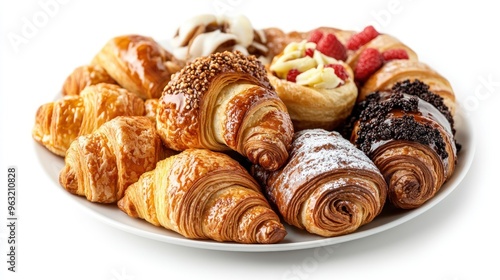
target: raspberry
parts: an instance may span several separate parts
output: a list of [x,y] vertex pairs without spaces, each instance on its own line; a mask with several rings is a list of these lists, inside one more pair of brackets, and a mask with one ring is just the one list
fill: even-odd
[[323,32],[320,30],[316,29],[310,33],[308,41],[311,42],[313,42],[317,44],[323,36]]
[[324,66],[326,67],[333,68],[336,76],[340,78],[340,79],[344,81],[349,78],[348,74],[344,67],[340,64],[328,64]]
[[287,74],[286,80],[292,82],[296,82],[296,77],[300,74],[302,73],[297,69],[294,68],[294,69],[289,70],[289,72]]
[[347,57],[347,53],[345,48],[343,44],[339,41],[335,35],[331,34],[327,34],[327,35],[322,37],[320,41],[317,44],[317,45],[316,49],[326,55],[335,58],[335,59],[345,61]]
[[387,61],[397,59],[409,59],[408,53],[403,49],[391,49],[383,52],[382,51],[382,56],[386,62]]
[[307,50],[306,48],[305,55],[306,56],[313,57],[314,51],[314,49],[308,48]]
[[373,48],[367,48],[361,53],[355,69],[355,76],[356,80],[363,82],[367,80],[370,76],[372,74],[376,71],[383,65],[384,61],[382,56],[378,50]]
[[379,35],[378,31],[376,31],[374,27],[370,25],[370,26],[365,27],[362,31],[352,36],[349,39],[346,44],[347,49],[352,50],[356,50],[378,36]]

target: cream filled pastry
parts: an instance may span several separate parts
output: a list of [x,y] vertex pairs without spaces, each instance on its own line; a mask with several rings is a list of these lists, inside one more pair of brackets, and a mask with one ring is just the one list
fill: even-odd
[[279,55],[275,56],[269,67],[269,79],[279,96],[286,105],[296,130],[319,128],[330,130],[334,129],[348,117],[355,103],[358,93],[352,69],[341,59],[345,59],[345,49],[333,34],[315,32],[314,38],[289,43]]
[[247,17],[241,15],[232,17],[203,14],[191,18],[184,22],[178,29],[175,36],[171,41],[174,56],[178,59],[186,61],[190,61],[201,56],[206,56],[217,52],[238,50],[246,55],[252,54],[264,60],[268,50],[265,37],[262,31],[255,30]]

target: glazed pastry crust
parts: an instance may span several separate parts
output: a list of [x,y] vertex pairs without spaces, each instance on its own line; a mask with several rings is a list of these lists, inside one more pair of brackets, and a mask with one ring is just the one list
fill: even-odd
[[153,123],[156,123],[156,114],[159,100],[156,98],[151,98],[153,99],[148,99],[144,101],[145,111],[145,116],[149,118]]
[[102,83],[116,84],[112,77],[108,75],[106,71],[101,66],[97,65],[84,65],[74,69],[72,73],[67,77],[63,85],[62,92],[62,96],[71,95],[79,95],[80,93],[85,87]]
[[81,135],[90,134],[107,121],[119,116],[135,116],[144,114],[144,102],[140,98],[117,85],[101,83],[96,85],[88,86],[81,92],[79,96],[66,96],[56,101],[45,104],[39,107],[36,114],[34,127],[32,131],[33,138],[52,152],[60,156],[64,156],[72,141]]
[[243,167],[226,155],[203,149],[188,149],[177,155],[168,158],[159,162],[154,170],[143,174],[140,179],[126,190],[124,198],[118,202],[119,208],[130,216],[142,218],[155,225],[164,227],[191,239],[210,239],[222,242],[231,241],[241,243],[277,243],[285,237],[286,231],[275,212],[271,208],[255,181]]
[[103,203],[113,203],[122,198],[127,187],[138,180],[140,175],[153,169],[158,161],[172,153],[166,150],[156,132],[155,124],[148,118],[144,116],[121,116],[108,121],[93,133],[79,137],[71,143],[65,158],[65,165],[60,174],[59,179],[60,183],[65,189],[74,194],[86,197],[89,201]]
[[166,50],[159,44],[150,37],[139,35],[126,35],[113,38],[107,42],[97,55],[93,58],[93,63],[102,66],[111,77],[120,85],[130,91],[136,94],[143,99],[156,98],[160,97],[163,89],[170,79],[172,74],[178,71],[181,63],[176,60],[171,53]]
[[157,112],[157,125],[159,134],[168,147],[180,151],[190,148],[205,148],[216,151],[233,150],[248,158],[251,162],[260,164],[268,169],[277,169],[286,161],[293,133],[293,127],[285,105],[279,98],[269,82],[266,71],[262,64],[253,56],[248,57],[237,51],[217,53],[209,56],[196,59],[175,75],[170,83],[166,86],[163,94],[159,101]]

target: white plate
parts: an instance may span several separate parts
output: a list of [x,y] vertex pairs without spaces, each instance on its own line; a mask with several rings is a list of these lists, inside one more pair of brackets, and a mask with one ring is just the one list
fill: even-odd
[[212,241],[187,239],[176,233],[160,227],[156,227],[143,220],[131,218],[121,211],[114,205],[105,205],[89,202],[85,198],[68,193],[58,183],[59,173],[64,164],[63,159],[51,153],[43,147],[35,143],[37,155],[44,169],[54,181],[56,189],[65,192],[68,198],[79,204],[100,220],[122,230],[147,238],[169,243],[192,247],[226,251],[256,252],[275,251],[284,251],[319,247],[353,240],[376,234],[401,224],[414,218],[428,210],[437,204],[450,194],[459,184],[465,176],[472,162],[475,148],[474,135],[472,125],[459,110],[455,118],[457,134],[456,139],[462,146],[458,159],[458,163],[454,174],[433,198],[417,209],[406,211],[401,210],[383,212],[370,223],[360,228],[356,232],[339,237],[325,238],[312,235],[300,230],[287,226],[288,235],[280,244],[247,244],[223,243]]

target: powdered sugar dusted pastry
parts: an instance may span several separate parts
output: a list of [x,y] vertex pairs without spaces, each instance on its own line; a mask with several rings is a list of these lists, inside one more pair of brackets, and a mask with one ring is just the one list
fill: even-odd
[[256,166],[252,171],[262,185],[271,202],[274,203],[286,222],[294,226],[325,237],[336,236],[350,233],[356,230],[361,226],[371,221],[381,212],[386,199],[387,187],[383,177],[372,161],[337,132],[330,132],[320,129],[302,130],[295,134],[289,160],[284,167],[274,172],[267,172]]

